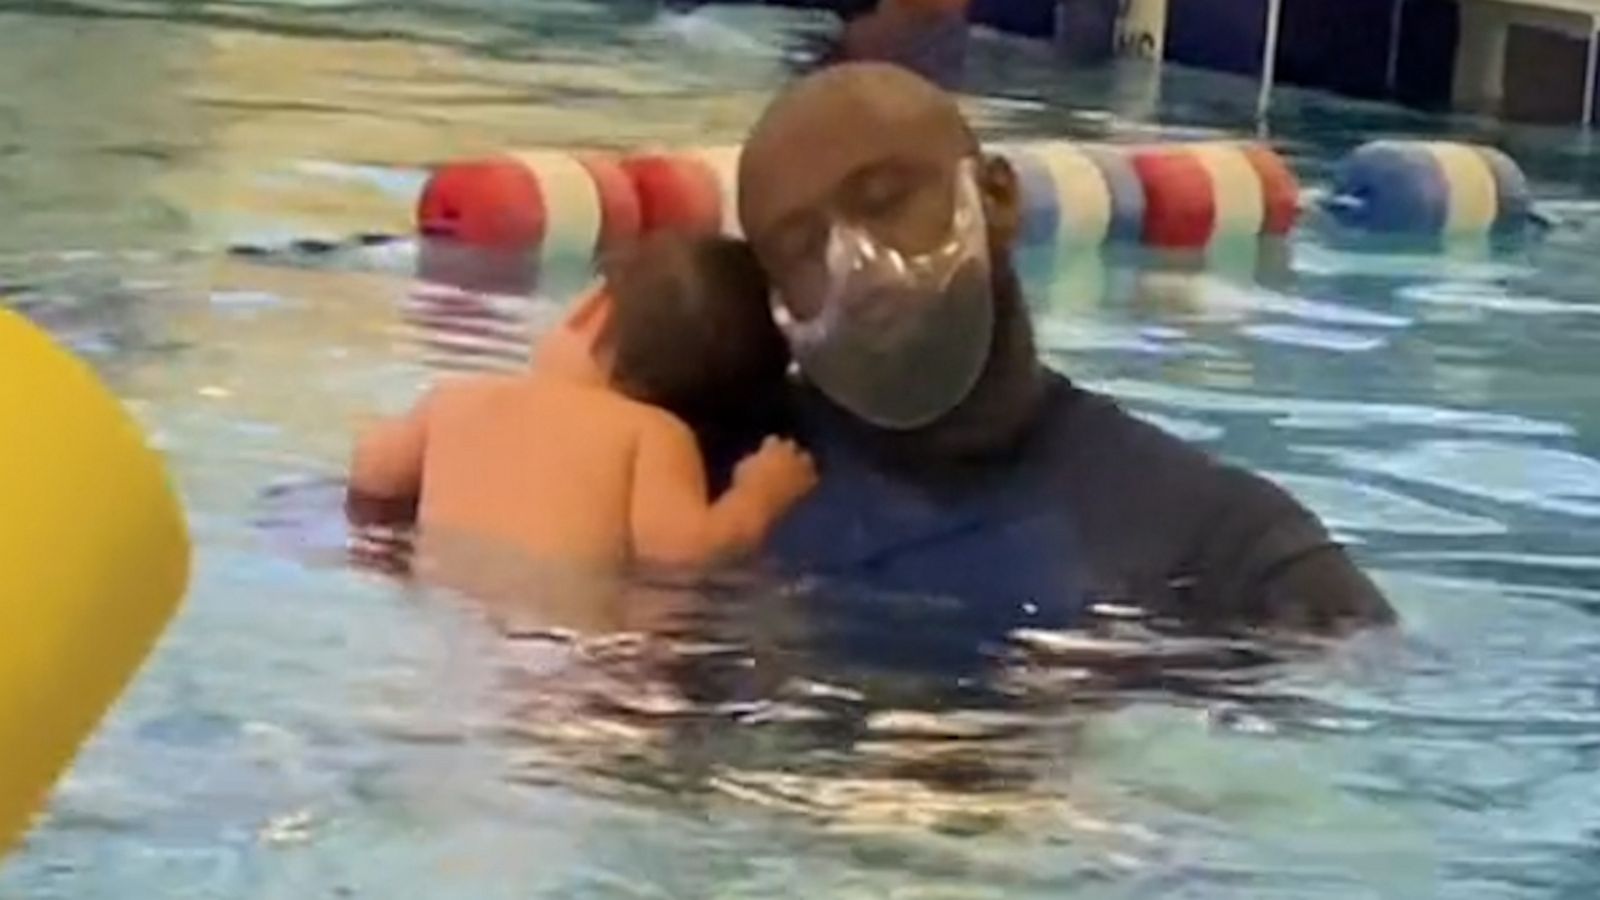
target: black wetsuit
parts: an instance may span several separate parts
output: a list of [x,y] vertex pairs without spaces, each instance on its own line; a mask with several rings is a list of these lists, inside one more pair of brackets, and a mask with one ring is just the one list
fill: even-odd
[[915,478],[900,468],[877,463],[837,410],[807,388],[798,388],[794,433],[817,457],[822,483],[779,527],[769,544],[771,555],[791,569],[866,588],[960,600],[963,620],[979,631],[997,633],[1019,626],[1057,627],[1079,623],[1091,602],[1137,605],[1202,628],[1268,625],[1315,631],[1392,621],[1392,609],[1311,512],[1280,488],[1260,476],[1215,460],[1191,445],[1130,415],[1110,398],[1081,389],[1051,373],[1039,418],[1016,448],[964,473]]

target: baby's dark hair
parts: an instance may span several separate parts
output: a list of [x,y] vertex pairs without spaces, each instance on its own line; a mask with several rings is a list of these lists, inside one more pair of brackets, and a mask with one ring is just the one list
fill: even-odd
[[617,388],[630,397],[671,411],[700,433],[738,429],[768,416],[782,398],[791,355],[772,318],[767,277],[748,245],[740,240],[662,231],[649,235],[609,258],[603,267],[613,308],[599,345],[613,356],[612,377]]

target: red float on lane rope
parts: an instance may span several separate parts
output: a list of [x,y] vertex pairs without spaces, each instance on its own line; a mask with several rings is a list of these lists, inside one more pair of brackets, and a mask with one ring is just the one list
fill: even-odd
[[1145,189],[1146,198],[1144,232],[1144,242],[1150,246],[1166,249],[1202,249],[1210,242],[1216,223],[1216,207],[1210,175],[1198,160],[1182,150],[1152,149],[1135,152],[1133,165]]
[[697,233],[715,234],[720,230],[723,214],[721,193],[715,173],[704,163],[691,157],[660,154],[643,154],[625,158],[620,165],[632,180],[641,208],[641,231],[646,233],[665,228],[681,229]]
[[428,182],[418,202],[417,220],[423,236],[449,239],[472,245],[500,249],[539,246],[544,242],[548,224],[543,195],[537,180],[527,167],[512,158],[493,158],[455,162],[439,167]]

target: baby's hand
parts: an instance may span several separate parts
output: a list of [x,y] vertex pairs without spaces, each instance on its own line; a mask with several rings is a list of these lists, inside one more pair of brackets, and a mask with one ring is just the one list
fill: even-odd
[[734,474],[735,485],[744,489],[758,491],[779,510],[786,509],[815,487],[818,479],[815,464],[811,456],[792,441],[768,436],[758,451],[746,457],[737,467]]

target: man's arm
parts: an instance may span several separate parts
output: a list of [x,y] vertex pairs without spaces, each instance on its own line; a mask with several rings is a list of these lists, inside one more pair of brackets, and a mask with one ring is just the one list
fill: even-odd
[[1219,481],[1219,513],[1209,520],[1188,610],[1199,620],[1225,626],[1236,625],[1310,634],[1343,635],[1368,627],[1393,625],[1397,614],[1374,582],[1359,568],[1313,513],[1279,486],[1255,474],[1224,466]]
[[1393,623],[1397,615],[1371,580],[1361,572],[1314,514],[1279,485],[1241,467],[1220,462],[1206,452],[1126,412],[1112,398],[1086,391],[1058,389],[1053,428],[1059,436],[1051,449],[1066,492],[1064,500],[1077,518],[1093,576],[1107,581],[1108,591],[1125,591],[1132,601],[1150,604],[1163,614],[1204,629],[1258,628],[1332,634]]
[[1377,586],[1350,558],[1342,546],[1327,545],[1286,562],[1277,571],[1266,574],[1258,584],[1256,604],[1266,613],[1263,623],[1269,629],[1312,634],[1341,635],[1365,628],[1397,624],[1397,615]]

